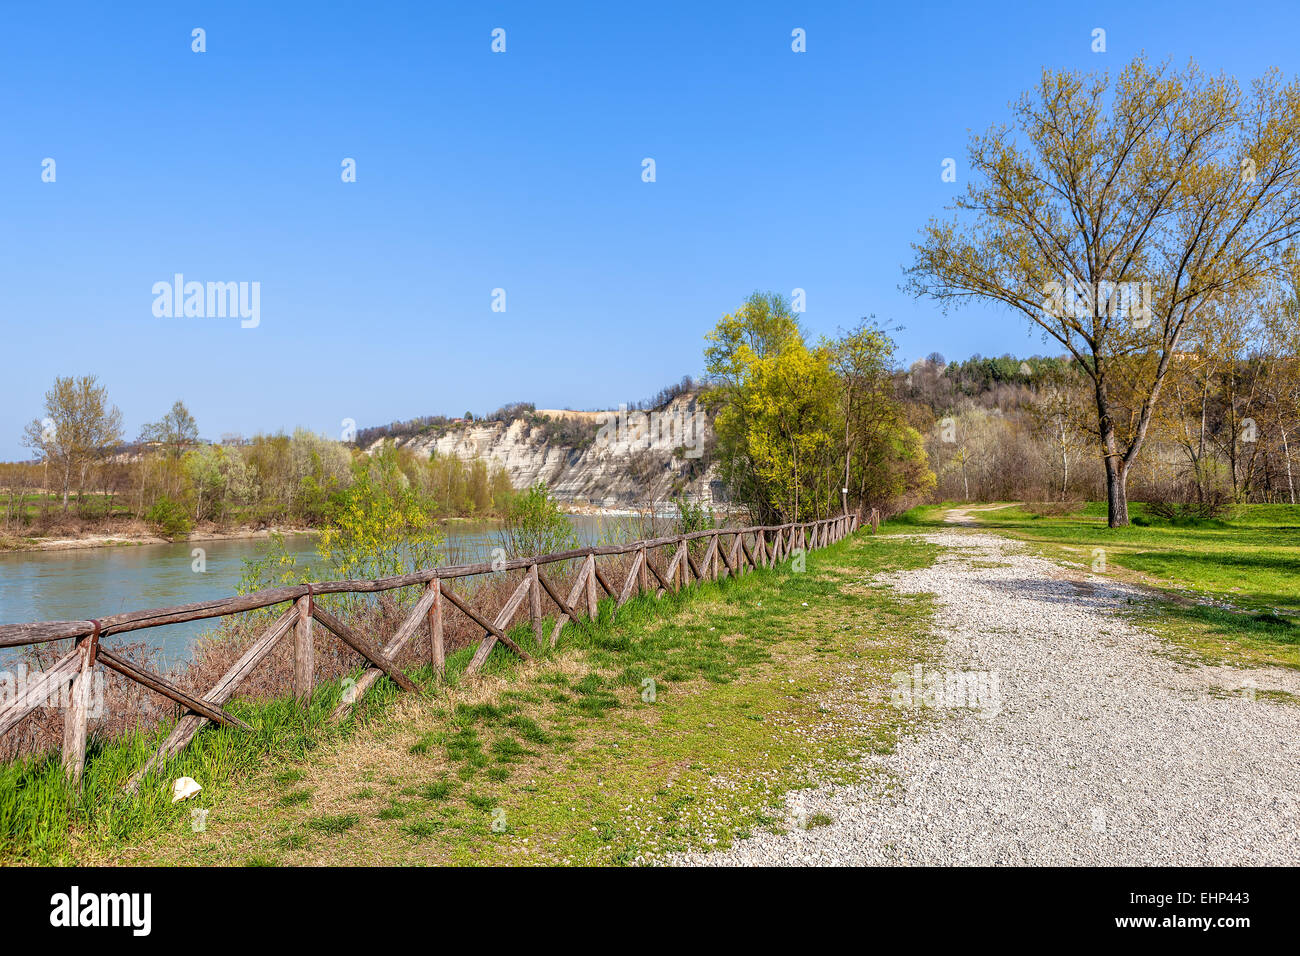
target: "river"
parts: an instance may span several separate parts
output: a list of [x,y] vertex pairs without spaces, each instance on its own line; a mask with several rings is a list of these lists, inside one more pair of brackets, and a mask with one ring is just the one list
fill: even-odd
[[[247,559],[256,558],[267,543],[264,537],[174,543],[99,547],[60,551],[24,551],[0,553],[0,624],[48,620],[88,620],[124,612],[191,603],[235,594]],[[459,521],[446,523],[448,564],[490,560],[492,548],[498,545],[499,524],[489,521]],[[145,640],[157,649],[166,665],[186,660],[196,637],[218,625],[215,619],[136,631],[122,636],[123,640]],[[614,516],[570,516],[582,545],[604,542],[617,537],[625,520]],[[286,545],[302,565],[315,562],[314,537],[298,535],[285,537]],[[12,662],[17,652],[11,648],[0,650],[0,667]],[[204,571],[196,571],[195,548],[202,548]]]

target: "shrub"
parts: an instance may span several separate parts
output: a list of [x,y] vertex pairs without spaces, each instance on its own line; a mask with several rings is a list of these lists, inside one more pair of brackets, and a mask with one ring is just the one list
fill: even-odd
[[701,503],[688,501],[684,496],[679,496],[673,500],[678,512],[676,523],[677,534],[687,534],[714,528],[716,524],[715,515],[711,507],[707,508]]
[[162,535],[174,539],[187,536],[193,527],[186,509],[179,503],[166,496],[159,498],[146,514],[146,520],[157,527]]
[[341,578],[377,578],[393,576],[433,567],[440,563],[445,536],[437,526],[422,500],[400,469],[397,450],[387,443],[378,453],[353,464],[353,485],[334,497],[327,522],[319,537],[317,551],[322,561]]
[[538,482],[513,498],[507,509],[500,538],[501,545],[509,558],[531,557],[579,548],[579,542],[572,524],[549,493],[544,482]]

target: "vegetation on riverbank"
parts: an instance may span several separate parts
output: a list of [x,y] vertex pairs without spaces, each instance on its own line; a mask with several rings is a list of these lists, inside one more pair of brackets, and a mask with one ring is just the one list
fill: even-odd
[[[394,576],[451,563],[444,531],[402,469],[401,456],[390,445],[358,463],[353,484],[339,493],[323,522],[313,556],[302,561],[279,534],[271,535],[257,558],[246,561],[239,588],[242,593],[312,581]],[[280,608],[235,615],[213,622],[213,629],[197,641],[187,660],[166,670],[174,683],[198,697],[207,692],[284,609]],[[104,744],[152,730],[173,720],[175,707],[154,695],[142,692],[140,685],[111,671],[103,674],[103,705],[89,723],[90,738]],[[381,641],[398,627],[415,597],[409,589],[366,596],[342,595],[322,596],[318,602],[358,632]],[[0,760],[56,752],[62,741],[63,712],[58,707],[40,708],[0,740]],[[534,488],[513,509],[513,527],[521,538],[501,537],[510,556],[521,556],[520,543],[532,528],[571,527],[543,488]],[[240,690],[251,701],[269,701],[286,692],[292,673],[292,648],[282,645]],[[326,682],[343,678],[357,665],[357,655],[340,642],[316,634],[316,679]],[[20,648],[24,664],[33,671],[46,671],[72,648],[67,640]],[[504,580],[475,581],[463,598],[485,614],[504,603]],[[112,640],[113,649],[150,672],[164,670],[156,648],[146,641]],[[464,619],[453,619],[444,630],[449,648],[472,642],[478,634]],[[0,701],[14,692],[14,675],[0,670]],[[411,666],[421,657],[410,647],[398,663]]]
[[[40,538],[152,533],[171,539],[183,538],[195,529],[218,534],[241,528],[320,527],[344,504],[350,489],[373,472],[370,456],[353,445],[298,429],[291,435],[259,435],[248,441],[233,436],[219,445],[200,441],[197,423],[180,401],[158,422],[146,425],[134,445],[122,445],[121,417],[94,376],[58,380],[45,399],[45,417],[30,424],[24,440],[37,454],[36,462],[0,464],[0,545],[21,546]],[[501,516],[515,493],[503,468],[485,461],[421,455],[389,444],[385,447],[413,498],[430,518]]]
[[[206,787],[193,801],[172,806],[155,792],[130,811],[118,807],[109,785],[130,763],[126,754],[100,754],[85,809],[62,813],[57,768],[47,767],[37,787],[52,818],[42,831],[65,836],[28,849],[11,843],[6,857],[34,862],[225,864],[394,863],[629,863],[677,849],[722,846],[756,828],[790,826],[782,807],[783,794],[816,776],[855,777],[863,772],[853,758],[868,750],[887,751],[916,714],[888,707],[889,677],[927,654],[928,602],[864,585],[875,571],[927,565],[932,549],[915,542],[859,535],[807,556],[805,573],[786,565],[627,604],[612,621],[607,599],[596,623],[568,627],[558,646],[523,665],[505,653],[493,653],[481,678],[460,682],[470,649],[449,656],[447,683],[429,682],[418,697],[385,692],[340,730],[324,729],[318,718],[337,697],[337,685],[321,689],[307,714],[276,703],[239,712],[260,730],[255,736],[208,729],[167,777],[188,773]],[[193,806],[209,809],[204,833],[191,829]],[[431,675],[416,665],[407,670],[421,682]],[[845,669],[854,668],[853,688],[844,691]],[[533,640],[526,626],[515,631],[522,642]]]

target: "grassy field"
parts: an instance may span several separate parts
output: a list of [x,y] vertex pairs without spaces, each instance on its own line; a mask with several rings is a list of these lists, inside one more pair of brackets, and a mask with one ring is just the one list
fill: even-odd
[[[723,846],[758,827],[784,827],[783,795],[816,779],[860,779],[860,753],[888,749],[918,716],[888,706],[889,677],[937,651],[928,633],[929,601],[865,584],[878,571],[928,565],[934,549],[914,541],[860,535],[809,555],[805,573],[789,566],[690,589],[682,595],[636,599],[610,620],[610,601],[603,602],[599,622],[567,628],[559,647],[523,665],[496,651],[478,679],[459,681],[470,651],[452,656],[447,683],[428,682],[422,695],[399,695],[389,687],[343,728],[329,729],[323,720],[339,690],[322,687],[308,712],[284,703],[239,712],[260,731],[254,736],[218,729],[203,732],[165,781],[156,781],[134,802],[120,796],[120,782],[148,751],[146,740],[99,750],[90,759],[84,805],[70,812],[56,766],[45,764],[0,770],[0,824],[6,862],[54,862],[213,865],[512,863],[622,864],[653,859],[668,851]],[[192,800],[172,807],[166,789],[171,776],[191,775],[206,788]],[[207,808],[206,830],[193,832],[191,809]]]
[[[1142,622],[1180,646],[1188,656],[1201,660],[1300,668],[1300,505],[1244,505],[1229,519],[1174,524],[1149,515],[1140,503],[1131,506],[1132,527],[1112,529],[1106,525],[1106,504],[1094,501],[1065,516],[1039,516],[1019,505],[970,513],[982,528],[1034,542],[1047,556],[1099,570],[1118,577],[1158,589],[1166,598]],[[915,509],[906,519],[913,526],[935,526],[950,505]]]

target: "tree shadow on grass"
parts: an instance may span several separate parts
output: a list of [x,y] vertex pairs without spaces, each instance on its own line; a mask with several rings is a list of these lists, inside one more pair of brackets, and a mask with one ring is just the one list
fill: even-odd
[[1206,605],[1182,605],[1170,603],[1160,609],[1161,618],[1188,623],[1200,628],[1208,628],[1214,635],[1235,639],[1246,638],[1262,644],[1295,647],[1300,646],[1300,619],[1268,612],[1254,613],[1233,611]]
[[[1284,599],[1296,600],[1295,595],[1255,594],[1251,598],[1269,606],[1268,611],[1234,610],[1207,605],[1161,601],[1161,615],[1210,626],[1225,633],[1247,634],[1257,639],[1279,644],[1300,644],[1300,614],[1287,613]],[[1010,580],[987,582],[990,586],[1013,597],[1107,613],[1115,612],[1116,592],[1103,584],[1021,578]]]

